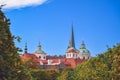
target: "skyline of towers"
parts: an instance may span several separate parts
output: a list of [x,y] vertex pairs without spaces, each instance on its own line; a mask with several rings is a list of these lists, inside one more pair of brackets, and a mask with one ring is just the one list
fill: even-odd
[[[74,34],[73,23],[71,27],[71,32],[70,39],[68,45],[67,51],[65,52],[66,58],[71,58],[78,59],[76,58],[85,59],[89,59],[90,57],[90,51],[87,49],[86,48],[84,41],[82,41],[82,43],[79,49],[76,49],[75,45],[75,41]],[[40,41],[38,44],[38,49],[33,53],[38,57],[44,59],[46,59],[46,55],[47,56],[45,52],[42,50],[42,46],[40,45]],[[25,54],[27,51],[27,43],[25,43]]]

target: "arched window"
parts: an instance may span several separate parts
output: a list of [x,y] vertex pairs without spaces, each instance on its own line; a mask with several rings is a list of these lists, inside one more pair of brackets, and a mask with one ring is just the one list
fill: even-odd
[[69,54],[67,54],[67,57],[69,57]]
[[73,57],[75,57],[75,54],[73,54]]
[[43,58],[45,59],[45,55]]
[[84,61],[85,60],[85,56],[83,56]]
[[70,56],[71,58],[71,53]]

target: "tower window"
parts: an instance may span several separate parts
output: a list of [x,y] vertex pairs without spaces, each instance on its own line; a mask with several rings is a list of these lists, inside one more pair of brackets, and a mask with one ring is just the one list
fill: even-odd
[[69,54],[67,54],[67,57],[69,57]]
[[45,55],[44,58],[45,60]]
[[76,54],[73,54],[73,58],[75,55]]

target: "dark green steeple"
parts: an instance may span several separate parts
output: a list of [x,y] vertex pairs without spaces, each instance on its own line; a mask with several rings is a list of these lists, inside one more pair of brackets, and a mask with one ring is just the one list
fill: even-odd
[[25,53],[27,53],[27,41],[25,44],[25,48],[24,49]]
[[40,42],[39,40],[38,46],[38,50],[41,50],[41,47]]
[[69,43],[68,48],[72,48],[70,47],[75,48],[74,35],[73,25],[72,23],[71,33],[71,37]]
[[42,46],[40,45],[40,41],[39,41],[38,45],[38,49],[34,52],[36,53],[43,54],[45,54],[43,50],[42,52]]
[[82,49],[86,49],[84,41],[82,41],[81,48]]

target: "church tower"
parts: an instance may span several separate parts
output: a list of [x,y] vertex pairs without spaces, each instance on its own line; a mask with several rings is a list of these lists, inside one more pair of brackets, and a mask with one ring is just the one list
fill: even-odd
[[72,26],[71,33],[71,37],[69,43],[68,48],[75,48],[74,36],[73,25]]
[[75,47],[74,34],[73,25],[72,23],[71,34],[71,35],[68,47],[66,53],[66,58],[72,58],[76,59],[78,57],[77,54],[78,56],[78,51]]
[[27,53],[27,41],[25,44],[24,53]]
[[40,43],[39,41],[38,48],[35,52],[34,54],[39,58],[43,60],[46,60],[46,54],[42,49],[42,45],[41,47]]
[[85,59],[86,60],[90,58],[90,51],[87,49],[86,49],[84,41],[83,40],[81,46],[79,50],[79,55],[77,56],[81,59]]

